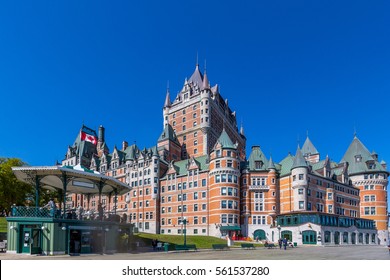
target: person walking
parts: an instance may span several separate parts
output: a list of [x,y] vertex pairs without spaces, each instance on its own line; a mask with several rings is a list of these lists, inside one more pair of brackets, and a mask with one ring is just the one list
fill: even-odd
[[284,251],[285,249],[286,251],[287,246],[287,242],[288,244],[286,236],[283,240]]
[[281,248],[282,250],[282,239],[279,239],[278,242],[280,250]]
[[55,216],[56,206],[56,205],[53,198],[50,198],[49,202],[42,208],[48,208],[50,211],[50,216],[53,217]]
[[80,204],[77,209],[77,215],[79,220],[82,220],[83,216],[84,209],[83,208],[81,205],[82,204]]

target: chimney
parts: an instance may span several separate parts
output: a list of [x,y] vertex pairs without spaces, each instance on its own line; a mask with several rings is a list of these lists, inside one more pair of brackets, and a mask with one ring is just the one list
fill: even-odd
[[105,129],[101,124],[99,127],[98,138],[98,142],[102,143],[105,141],[104,137],[105,139]]
[[122,144],[122,151],[124,151],[128,146],[128,142],[127,141],[123,141]]

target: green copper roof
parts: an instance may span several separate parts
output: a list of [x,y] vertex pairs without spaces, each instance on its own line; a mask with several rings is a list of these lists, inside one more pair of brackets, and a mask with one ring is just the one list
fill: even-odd
[[236,146],[232,141],[225,130],[224,128],[219,138],[216,143],[216,146],[219,142],[221,144],[223,148],[234,149],[236,149]]
[[127,147],[124,152],[126,153],[126,160],[132,160],[136,159],[136,156],[139,150],[137,146],[135,145],[137,144],[133,144],[133,145]]
[[[191,159],[184,159],[186,160],[176,161],[178,162],[173,162],[173,166],[177,173],[177,176],[182,176],[187,174],[187,169],[191,162]],[[208,157],[209,156],[205,155],[194,159],[199,168],[199,172],[200,171],[208,170]],[[167,175],[163,176],[166,177],[166,176]]]
[[283,176],[291,173],[291,169],[294,161],[294,157],[289,153],[287,157],[282,160],[279,164],[281,166],[280,171],[280,176]]
[[313,155],[315,154],[319,154],[318,150],[315,147],[310,140],[309,137],[307,137],[304,144],[302,148],[302,151],[303,155],[309,154]]
[[180,145],[178,141],[177,137],[171,125],[170,124],[166,124],[163,131],[158,140],[158,142],[164,141],[165,140],[169,140],[174,142]]
[[349,175],[367,172],[374,172],[383,171],[387,172],[379,162],[374,158],[372,156],[368,149],[364,145],[359,139],[355,136],[353,140],[340,162],[340,163],[347,162],[349,163],[348,171]]
[[[249,170],[253,171],[258,170],[267,170],[269,165],[269,164],[267,159],[262,151],[259,146],[253,146],[252,149],[251,153],[248,160],[248,164]],[[255,163],[258,162],[258,164]]]
[[308,165],[302,154],[302,152],[298,145],[295,157],[293,163],[293,164],[291,168],[292,169],[300,167],[308,167]]

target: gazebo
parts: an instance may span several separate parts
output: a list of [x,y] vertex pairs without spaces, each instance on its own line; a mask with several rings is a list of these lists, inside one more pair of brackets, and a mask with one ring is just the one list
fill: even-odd
[[[35,254],[46,254],[50,255],[61,254],[102,253],[116,253],[119,235],[123,233],[131,234],[131,225],[127,223],[126,219],[121,219],[116,213],[116,204],[113,208],[115,212],[105,219],[84,219],[72,214],[66,206],[67,194],[81,194],[87,197],[88,203],[91,196],[98,195],[98,203],[101,203],[101,195],[114,196],[123,195],[131,189],[128,185],[116,179],[79,166],[47,166],[25,167],[13,167],[12,170],[18,179],[35,186],[35,207],[17,206],[12,207],[11,216],[7,218],[8,224],[8,252]],[[50,211],[38,205],[42,189],[56,190],[60,196],[60,206],[58,210]],[[115,204],[118,199],[114,199]]]

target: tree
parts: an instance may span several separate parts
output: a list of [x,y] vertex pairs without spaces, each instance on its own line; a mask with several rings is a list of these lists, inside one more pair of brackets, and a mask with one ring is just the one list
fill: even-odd
[[8,212],[10,211],[10,207],[14,204],[19,205],[26,205],[29,198],[35,198],[34,190],[33,186],[26,183],[18,180],[12,171],[12,167],[25,165],[25,163],[19,159],[15,158],[0,158],[0,214],[4,209]]

